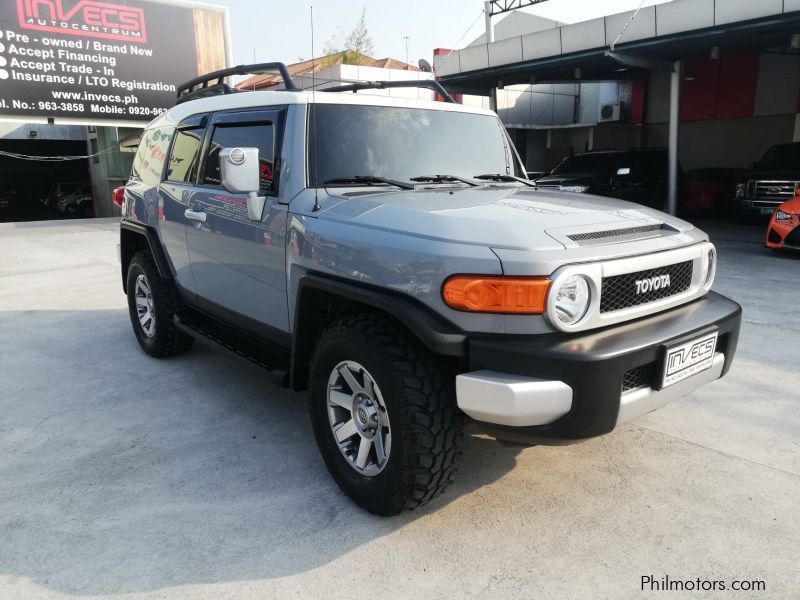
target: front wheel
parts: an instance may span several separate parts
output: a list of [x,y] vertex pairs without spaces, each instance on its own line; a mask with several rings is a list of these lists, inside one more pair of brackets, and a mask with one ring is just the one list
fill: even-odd
[[438,495],[453,481],[461,454],[463,432],[454,397],[454,378],[447,367],[398,324],[389,318],[378,314],[361,314],[343,318],[323,334],[312,357],[309,386],[311,418],[317,443],[327,467],[340,488],[360,506],[373,513],[387,516],[419,507]]

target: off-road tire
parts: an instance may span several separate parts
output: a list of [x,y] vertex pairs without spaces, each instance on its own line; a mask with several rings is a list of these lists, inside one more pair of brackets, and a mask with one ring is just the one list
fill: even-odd
[[[416,338],[390,317],[372,312],[345,317],[326,330],[319,339],[311,360],[309,382],[310,411],[316,441],[329,472],[345,494],[361,507],[374,514],[389,516],[422,506],[444,491],[454,479],[462,453],[463,437],[463,420],[456,406],[454,374],[445,362],[426,349]],[[359,473],[347,462],[335,441],[327,411],[328,380],[334,368],[344,360],[358,362],[366,368],[381,391],[391,425],[391,448],[386,466],[379,474],[369,477]]]
[[[151,356],[161,358],[176,356],[184,353],[192,347],[194,339],[177,328],[173,318],[180,306],[180,298],[173,282],[161,278],[152,256],[146,252],[139,252],[134,255],[129,265],[127,275],[127,289],[129,313],[136,338],[142,349]],[[151,338],[146,335],[138,317],[135,301],[135,289],[137,278],[143,273],[152,291],[156,325],[154,334]]]

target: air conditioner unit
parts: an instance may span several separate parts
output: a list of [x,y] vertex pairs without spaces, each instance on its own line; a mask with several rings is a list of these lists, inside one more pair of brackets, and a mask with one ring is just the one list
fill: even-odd
[[598,117],[598,122],[617,122],[622,120],[624,116],[624,102],[616,102],[614,103],[609,103],[601,105]]

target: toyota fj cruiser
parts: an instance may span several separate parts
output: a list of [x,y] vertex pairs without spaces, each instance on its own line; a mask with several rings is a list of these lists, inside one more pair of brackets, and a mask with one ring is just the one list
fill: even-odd
[[[462,427],[467,419],[495,438],[526,444],[561,444],[598,436],[724,375],[732,365],[742,311],[736,303],[710,290],[715,275],[716,253],[706,234],[682,220],[621,200],[538,188],[524,177],[523,166],[495,112],[456,105],[437,81],[375,82],[342,86],[336,92],[414,85],[434,88],[446,102],[404,100],[378,95],[298,91],[282,64],[271,63],[213,73],[181,85],[177,104],[145,128],[127,186],[120,188],[122,277],[136,339],[147,354],[163,358],[183,353],[199,338],[265,367],[278,383],[308,392],[314,435],[328,469],[343,491],[365,509],[384,516],[420,506],[444,490],[453,479],[461,455]],[[287,90],[237,93],[223,82],[228,75],[279,70]]]

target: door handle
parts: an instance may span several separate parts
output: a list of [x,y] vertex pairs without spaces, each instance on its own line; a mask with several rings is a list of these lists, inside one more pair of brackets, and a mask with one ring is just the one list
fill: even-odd
[[184,213],[185,218],[187,219],[204,223],[207,221],[207,216],[206,212],[198,211],[191,209],[186,209]]

